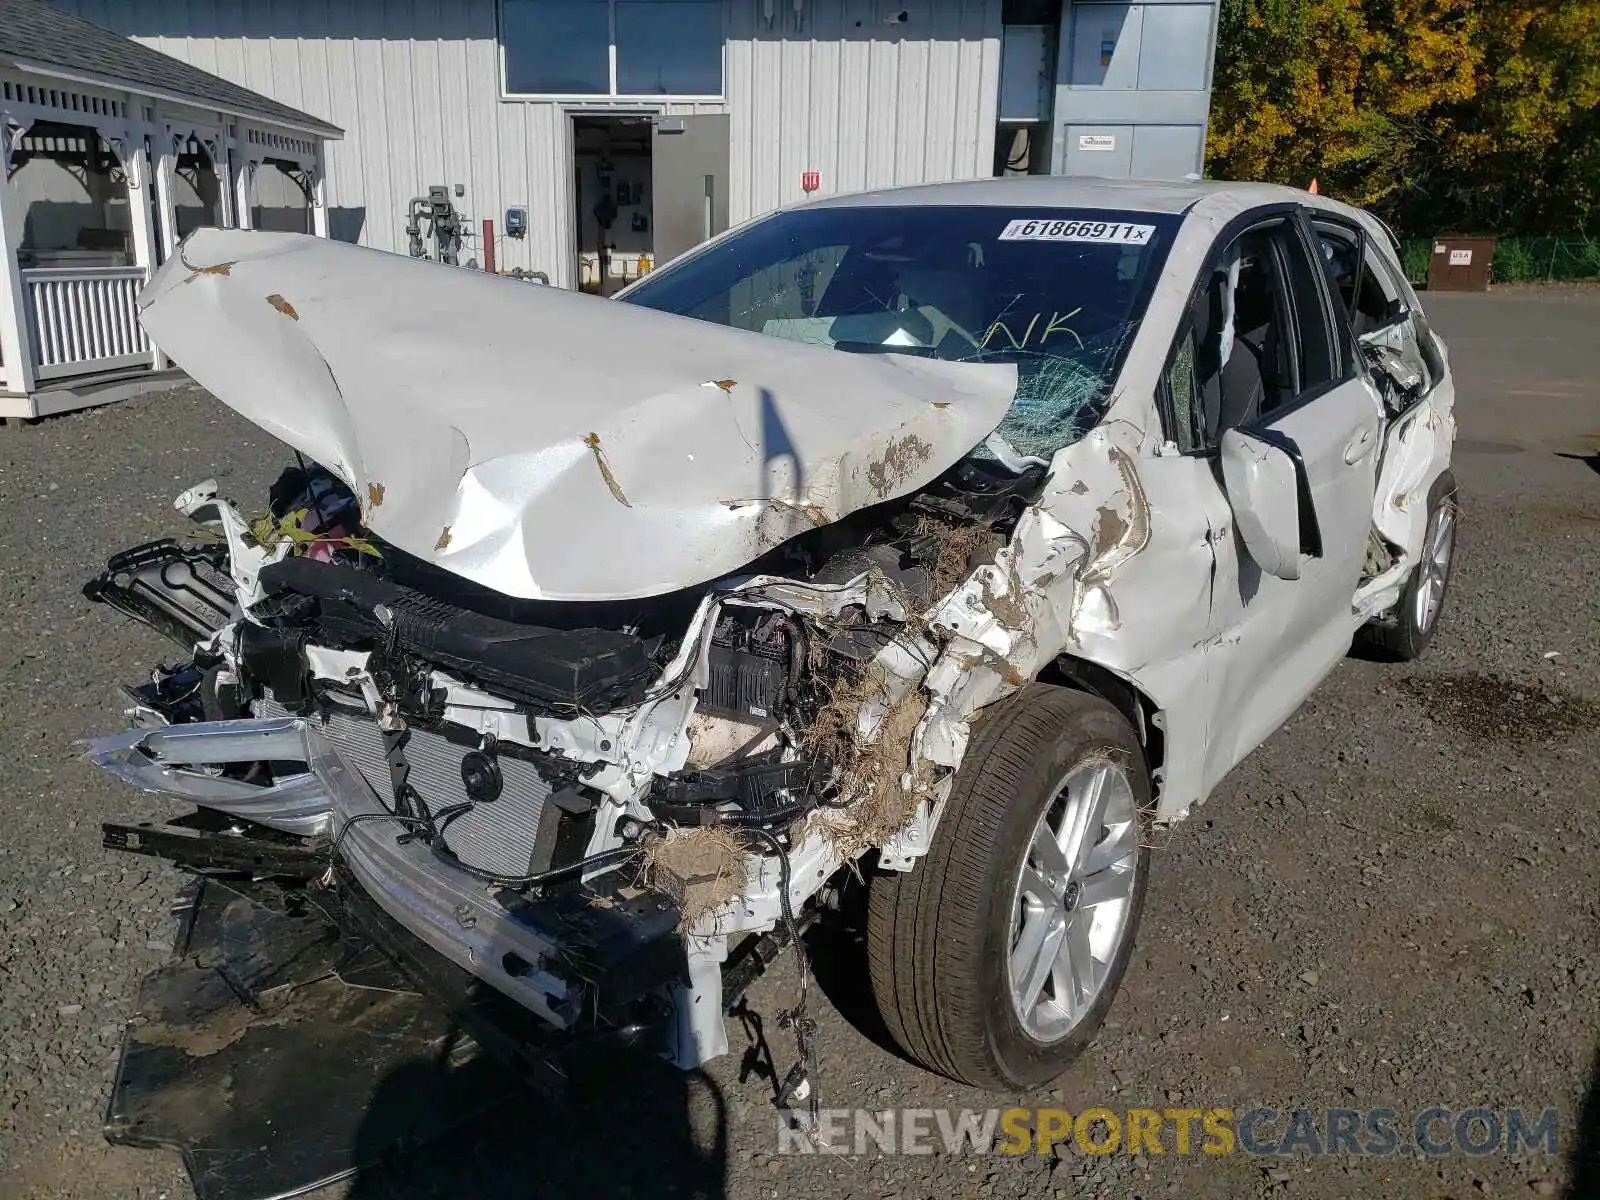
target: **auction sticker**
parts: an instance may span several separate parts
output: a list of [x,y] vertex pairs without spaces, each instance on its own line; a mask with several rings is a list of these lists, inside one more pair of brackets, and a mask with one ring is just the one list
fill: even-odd
[[1130,245],[1143,245],[1149,242],[1155,230],[1154,225],[1086,220],[1017,219],[1009,222],[998,236],[1001,241],[1049,241]]

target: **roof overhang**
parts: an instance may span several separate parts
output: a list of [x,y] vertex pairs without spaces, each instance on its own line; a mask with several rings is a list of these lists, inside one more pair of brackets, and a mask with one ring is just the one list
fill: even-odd
[[95,72],[84,72],[21,57],[3,55],[0,61],[20,71],[82,85],[103,87],[126,92],[159,101],[219,112],[231,117],[245,119],[256,123],[294,131],[324,140],[342,140],[344,131],[338,127],[308,117],[301,121],[207,98],[185,95]]

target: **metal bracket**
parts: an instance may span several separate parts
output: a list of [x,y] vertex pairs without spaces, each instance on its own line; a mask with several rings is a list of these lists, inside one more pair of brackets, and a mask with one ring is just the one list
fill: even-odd
[[102,844],[108,848],[163,859],[197,874],[236,873],[292,879],[311,879],[327,871],[330,859],[327,851],[291,842],[279,842],[228,833],[214,832],[177,824],[142,823],[138,824],[102,823]]
[[111,180],[122,184],[131,192],[138,189],[139,183],[138,156],[125,157],[120,138],[106,138],[107,143],[115,160],[115,164],[108,170]]
[[13,158],[15,149],[32,124],[31,120],[26,122],[5,111],[0,111],[0,160],[3,160],[4,176],[7,181],[14,175]]

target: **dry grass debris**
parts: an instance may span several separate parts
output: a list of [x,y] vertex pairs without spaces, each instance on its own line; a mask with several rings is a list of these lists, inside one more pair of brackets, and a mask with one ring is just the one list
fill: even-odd
[[[878,669],[870,668],[857,677],[837,679],[802,742],[805,751],[836,764],[839,770],[838,787],[840,795],[860,797],[847,809],[829,814],[822,826],[846,859],[869,846],[877,845],[908,824],[920,797],[915,789],[908,790],[902,781],[911,767],[912,737],[928,706],[928,696],[920,689],[912,689],[892,704],[886,679]],[[858,731],[858,718],[863,708],[872,705],[890,705],[873,738],[865,740]]]
[[912,533],[913,539],[931,541],[934,549],[930,570],[933,602],[938,603],[967,578],[979,561],[993,559],[995,536],[990,528],[980,523],[949,520],[924,512],[917,514]]
[[[801,752],[836,765],[838,795],[860,797],[847,809],[826,813],[820,823],[843,856],[849,859],[867,847],[879,845],[909,823],[926,789],[913,777],[908,789],[906,775],[914,770],[912,742],[916,728],[928,710],[929,696],[916,685],[896,699],[882,667],[870,663],[859,674],[835,675],[822,685],[827,697],[801,739]],[[919,512],[911,537],[932,544],[932,556],[924,556],[935,606],[968,577],[976,565],[993,557],[997,541],[990,527]],[[901,595],[909,617],[899,636],[908,644],[928,638],[927,612],[919,612],[921,601]],[[874,735],[865,739],[858,730],[859,715],[868,707],[888,708]],[[812,661],[813,677],[825,679],[827,663]]]
[[747,847],[737,833],[726,826],[669,827],[663,835],[647,840],[640,854],[640,883],[670,898],[680,909],[680,929],[688,930],[698,923],[701,917],[742,893],[749,884],[744,862]]

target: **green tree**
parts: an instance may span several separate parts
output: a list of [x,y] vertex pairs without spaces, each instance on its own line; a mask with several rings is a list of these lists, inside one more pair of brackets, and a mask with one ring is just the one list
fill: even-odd
[[1600,217],[1600,0],[1275,0],[1222,0],[1209,144],[1209,169],[1215,176],[1272,180],[1303,186],[1316,177],[1324,191],[1379,210],[1403,227],[1425,233],[1452,227],[1503,232],[1582,231]]
[[1211,172],[1225,177],[1262,179],[1305,186],[1315,177],[1323,188],[1364,206],[1380,204],[1412,185],[1410,170],[1418,144],[1436,135],[1437,110],[1470,97],[1479,61],[1476,6],[1466,0],[1223,0],[1209,138]]
[[1445,111],[1441,137],[1424,186],[1408,206],[1419,216],[1502,232],[1580,232],[1595,227],[1600,214],[1600,22],[1600,4],[1593,0],[1520,0],[1486,7],[1478,30],[1484,56],[1472,98]]

